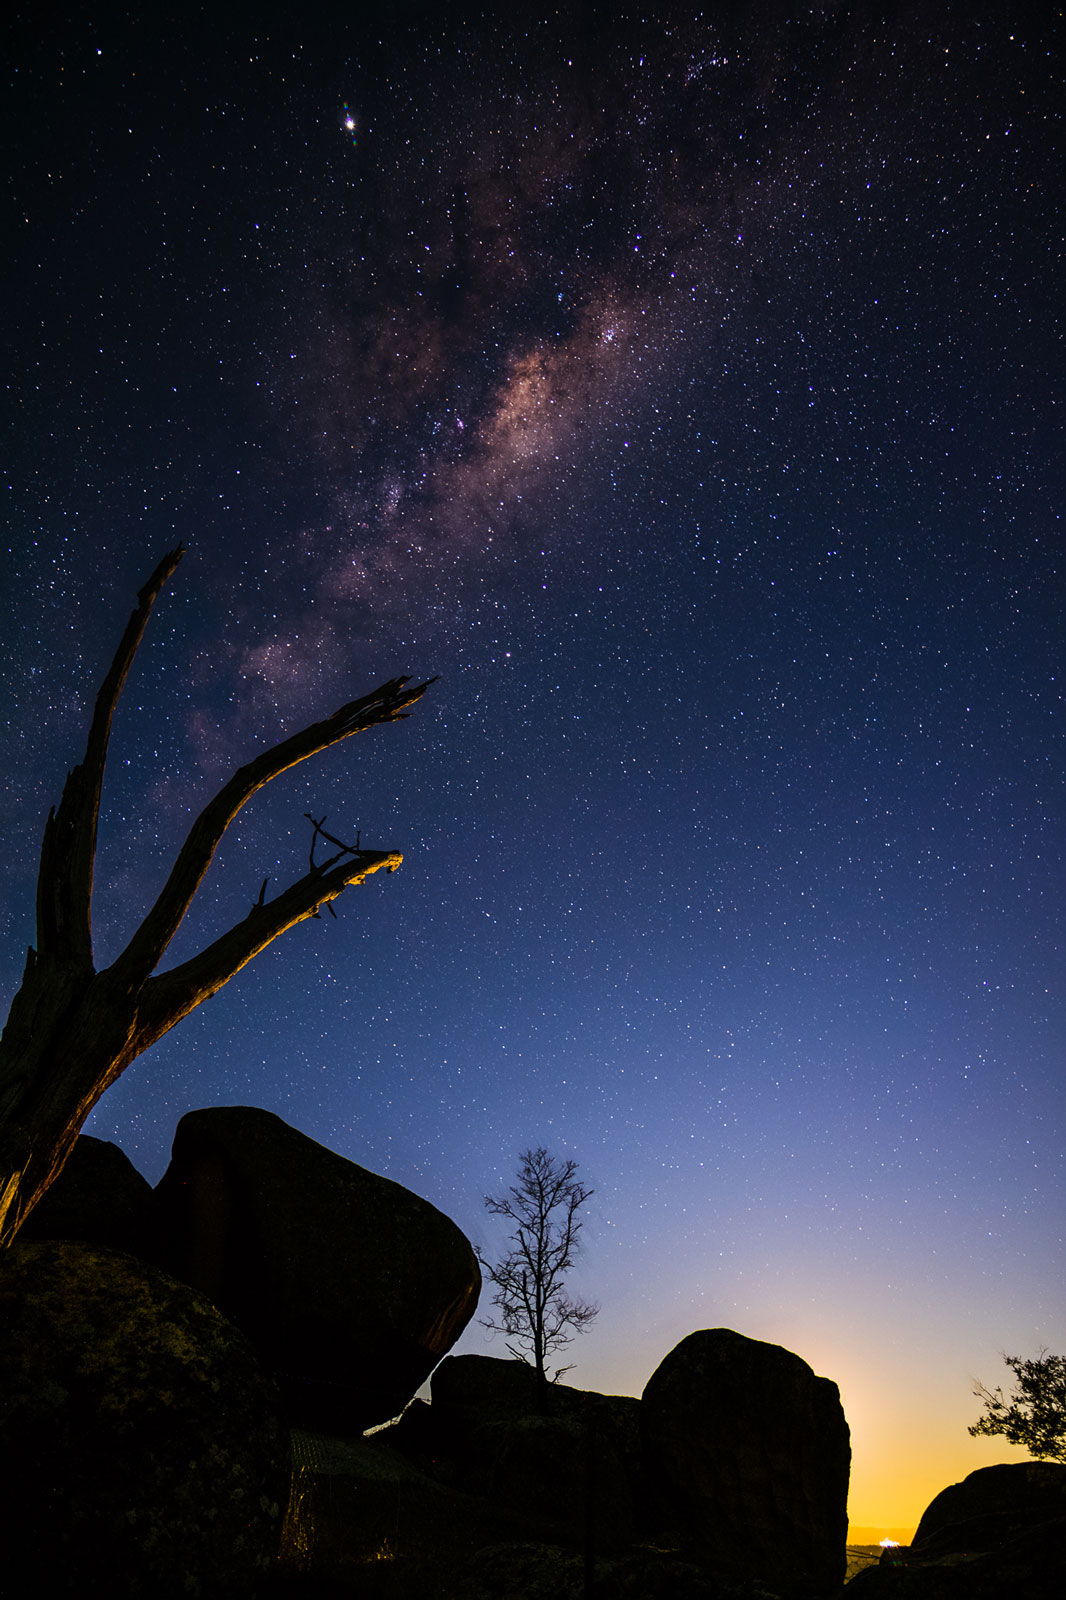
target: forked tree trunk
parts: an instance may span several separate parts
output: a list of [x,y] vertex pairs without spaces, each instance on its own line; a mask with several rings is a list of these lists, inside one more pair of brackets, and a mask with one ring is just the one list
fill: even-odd
[[[69,774],[58,809],[49,814],[41,852],[37,896],[37,944],[28,951],[24,977],[0,1041],[0,1247],[9,1245],[31,1209],[63,1167],[83,1122],[98,1099],[140,1053],[222,986],[273,939],[379,869],[396,870],[403,855],[344,846],[315,823],[309,872],[268,903],[265,884],[245,918],[192,958],[161,974],[155,972],[200,884],[226,828],[249,797],[289,767],[368,727],[402,718],[428,686],[397,678],[287,739],[237,770],[195,821],[159,897],[121,955],[103,972],[94,970],[91,936],[91,901],[100,795],[114,710],[155,601],[184,553],[180,546],[165,557],[142,590],[108,674],[98,694],[84,761]],[[319,834],[339,848],[321,864],[313,860]]]

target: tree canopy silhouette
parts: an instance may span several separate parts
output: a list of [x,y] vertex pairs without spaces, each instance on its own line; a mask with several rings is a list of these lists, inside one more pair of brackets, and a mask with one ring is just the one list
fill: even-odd
[[1002,1358],[1015,1376],[1013,1391],[1005,1397],[1001,1387],[990,1390],[975,1382],[974,1393],[984,1402],[985,1414],[967,1430],[971,1436],[1001,1436],[1027,1450],[1034,1458],[1066,1462],[1066,1358],[1043,1352],[1033,1361],[1007,1355]]
[[[517,1182],[502,1198],[484,1197],[486,1209],[515,1223],[507,1255],[495,1266],[478,1253],[487,1278],[496,1290],[491,1303],[499,1315],[484,1319],[482,1325],[508,1335],[508,1353],[533,1366],[541,1383],[548,1383],[547,1359],[554,1351],[569,1344],[598,1314],[598,1306],[570,1298],[563,1282],[578,1252],[582,1222],[578,1212],[593,1193],[577,1179],[577,1164],[572,1160],[561,1161],[542,1147],[521,1153]],[[554,1381],[571,1368],[567,1366],[555,1369],[550,1381]]]
[[[141,590],[114,659],[98,693],[83,760],[67,777],[60,804],[49,813],[41,851],[37,890],[37,943],[29,948],[23,977],[0,1041],[0,1246],[8,1246],[37,1200],[60,1171],[84,1121],[99,1098],[133,1060],[236,973],[275,938],[381,868],[392,872],[403,862],[401,853],[345,846],[315,822],[309,871],[268,901],[266,879],[246,917],[194,956],[160,974],[157,968],[192,901],[228,825],[251,796],[290,767],[371,726],[400,719],[428,686],[397,677],[265,751],[235,771],[194,822],[156,901],[116,961],[98,973],[92,960],[91,903],[101,789],[114,711],[158,595],[185,553],[180,545],[165,556]],[[314,861],[319,836],[338,847],[326,860]]]

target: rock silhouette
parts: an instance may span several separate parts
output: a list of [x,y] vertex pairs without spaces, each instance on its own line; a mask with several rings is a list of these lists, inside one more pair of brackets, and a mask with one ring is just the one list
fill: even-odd
[[850,1438],[837,1387],[788,1350],[723,1329],[694,1331],[669,1353],[646,1385],[640,1405],[644,1463],[655,1519],[676,1538],[679,1547],[722,1576],[735,1581],[761,1580],[778,1595],[825,1595],[843,1582],[846,1567],[847,1495],[850,1466]]
[[633,1397],[605,1395],[561,1385],[541,1386],[533,1368],[520,1362],[476,1355],[448,1356],[434,1372],[431,1385],[432,1406],[420,1414],[423,1428],[431,1426],[431,1445],[437,1457],[451,1461],[456,1480],[466,1492],[484,1496],[543,1525],[560,1524],[583,1546],[589,1544],[600,1553],[630,1545],[641,1514],[639,1401]]
[[129,1256],[73,1242],[19,1243],[0,1258],[0,1454],[8,1467],[0,1510],[5,1592],[119,1600],[239,1599],[252,1596],[274,1561],[290,1481],[289,1434],[278,1418],[278,1394],[243,1336],[199,1294]]
[[1066,1466],[1047,1462],[1032,1461],[1012,1464],[1001,1464],[979,1469],[939,1493],[923,1513],[910,1548],[927,1558],[964,1548],[981,1551],[1055,1519],[1066,1518]]
[[[439,1600],[542,1600],[585,1600],[748,1600],[835,1595],[844,1579],[848,1435],[834,1387],[787,1351],[718,1329],[685,1340],[664,1364],[671,1384],[652,1404],[651,1428],[641,1425],[647,1399],[601,1395],[560,1385],[538,1386],[532,1369],[517,1362],[470,1355],[447,1358],[432,1376],[432,1404],[416,1402],[397,1425],[360,1442],[346,1481],[308,1474],[308,1565],[340,1584],[353,1581],[374,1550],[390,1546],[397,1564],[390,1594]],[[744,1439],[726,1441],[707,1416],[700,1375],[710,1370],[691,1358],[710,1349],[729,1365],[727,1384],[754,1374],[772,1387],[769,1424],[757,1404],[748,1408]],[[693,1434],[703,1424],[725,1458],[717,1466],[718,1480],[728,1485],[731,1542],[702,1538],[704,1524],[720,1531],[718,1491],[705,1469],[699,1484],[684,1482],[694,1457]],[[803,1473],[827,1462],[836,1492],[832,1501],[816,1481],[792,1482],[797,1463]],[[674,1421],[668,1436],[659,1425],[675,1399],[694,1419],[687,1439]],[[796,1448],[794,1437],[808,1430],[824,1438],[821,1456]]]
[[473,1250],[455,1223],[414,1193],[331,1152],[271,1113],[248,1106],[192,1111],[178,1123],[170,1166],[157,1188],[166,1268],[206,1294],[245,1332],[277,1376],[292,1421],[350,1434],[396,1417],[458,1336],[476,1309],[481,1277]]
[[58,1179],[51,1185],[20,1229],[19,1240],[25,1242],[53,1239],[76,1240],[124,1251],[150,1260],[155,1249],[153,1189],[117,1144],[80,1134]]
[[1062,1551],[1066,1536],[1066,1465],[1032,1461],[985,1467],[941,1491],[924,1511],[911,1546],[893,1552],[893,1560],[859,1573],[847,1590],[858,1600],[999,1600],[1006,1596],[1027,1600],[1057,1600],[1062,1591]]

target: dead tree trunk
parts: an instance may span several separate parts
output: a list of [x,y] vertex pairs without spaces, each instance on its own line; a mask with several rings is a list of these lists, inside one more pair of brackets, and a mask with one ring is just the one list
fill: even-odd
[[31,1209],[61,1169],[91,1108],[128,1065],[184,1016],[217,991],[272,940],[381,868],[396,870],[403,855],[343,846],[319,864],[311,857],[310,870],[271,901],[265,899],[266,883],[245,918],[193,957],[163,973],[154,973],[194,896],[229,823],[251,795],[292,766],[363,729],[402,718],[429,685],[396,678],[259,755],[235,772],[194,822],[159,897],[121,955],[103,972],[94,968],[91,935],[91,901],[100,796],[113,714],[155,601],[184,553],[180,546],[165,557],[141,591],[114,660],[98,694],[83,762],[69,774],[58,809],[49,813],[41,853],[37,894],[37,945],[29,948],[24,976],[0,1041],[0,1247],[9,1245]]

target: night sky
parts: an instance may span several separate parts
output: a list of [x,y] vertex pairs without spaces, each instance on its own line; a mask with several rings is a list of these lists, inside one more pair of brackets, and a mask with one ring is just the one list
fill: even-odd
[[[157,1181],[185,1110],[250,1102],[427,1197],[491,1252],[503,1239],[480,1202],[512,1181],[520,1150],[540,1143],[575,1161],[592,1188],[576,1289],[603,1309],[572,1352],[578,1385],[637,1394],[667,1350],[694,1328],[722,1325],[787,1346],[840,1384],[854,1439],[852,1521],[906,1527],[945,1483],[1019,1452],[967,1436],[972,1381],[1007,1377],[999,1356],[1065,1347],[1061,465],[1055,396],[1061,374],[1057,6],[715,6],[419,8],[397,5],[181,10],[26,9],[4,38],[9,184],[4,226],[6,534],[2,557],[4,775],[0,984],[5,1004],[21,979],[43,819],[82,748],[93,697],[142,581],[179,539],[188,552],[158,606],[116,719],[104,797],[94,921],[98,966],[115,957],[150,903],[191,820],[236,763],[395,674],[440,675],[407,721],[362,735],[281,779],[242,813],[171,952],[180,960],[306,868],[310,813],[406,860],[285,936],[129,1070],[87,1124]],[[457,1348],[505,1353],[475,1326]]]

